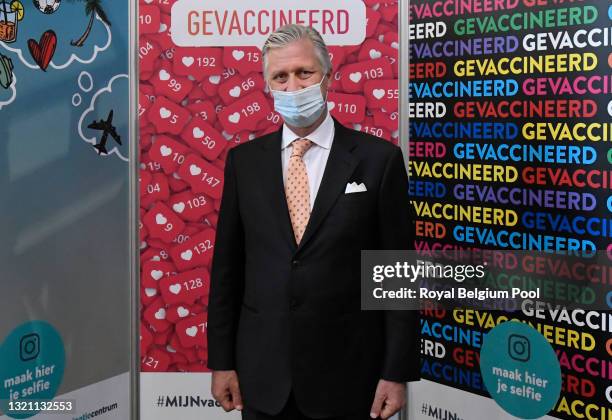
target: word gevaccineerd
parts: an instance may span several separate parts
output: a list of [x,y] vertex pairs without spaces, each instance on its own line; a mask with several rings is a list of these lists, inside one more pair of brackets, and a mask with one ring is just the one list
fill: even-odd
[[268,36],[278,28],[287,24],[300,24],[316,28],[330,45],[359,45],[365,40],[366,15],[365,5],[362,0],[348,0],[340,2],[330,2],[326,0],[310,0],[306,2],[299,0],[287,0],[280,2],[276,0],[264,0],[253,2],[222,0],[214,0],[203,2],[199,0],[179,0],[173,5],[171,15],[171,32],[173,41],[179,46],[262,46]]

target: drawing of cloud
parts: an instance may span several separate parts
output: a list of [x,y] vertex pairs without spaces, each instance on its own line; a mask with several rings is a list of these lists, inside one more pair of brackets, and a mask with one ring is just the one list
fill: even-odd
[[[122,145],[117,144],[109,135],[106,146],[107,146],[108,154],[100,156],[110,156],[115,155],[123,161],[128,161],[129,147],[129,125],[128,127],[129,103],[125,99],[125,92],[130,89],[129,82],[127,74],[118,74],[113,76],[105,87],[97,91],[92,97],[89,107],[84,111],[79,120],[78,127],[78,132],[81,139],[93,146],[99,143],[102,132],[88,128],[93,121],[106,120],[111,110],[114,112],[113,123],[117,132],[121,137]],[[92,152],[97,152],[92,146]]]
[[63,4],[55,13],[48,15],[42,13],[35,9],[28,7],[22,21],[18,22],[17,41],[10,44],[0,41],[0,47],[15,53],[21,62],[30,69],[38,69],[38,66],[32,58],[27,45],[28,39],[39,40],[41,35],[48,30],[53,30],[57,36],[57,48],[48,69],[62,70],[74,63],[89,64],[95,60],[99,53],[108,49],[112,41],[111,27],[101,20],[97,15],[90,34],[82,47],[73,46],[70,42],[79,38],[87,26],[88,18],[84,12],[84,3],[80,2]]
[[17,78],[13,73],[13,81],[11,85],[10,85],[8,89],[0,89],[0,111],[4,107],[10,105],[15,100],[16,96],[16,88]]

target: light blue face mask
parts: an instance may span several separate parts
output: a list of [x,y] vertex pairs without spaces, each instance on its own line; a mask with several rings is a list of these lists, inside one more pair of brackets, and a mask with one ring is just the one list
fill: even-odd
[[301,128],[310,126],[319,118],[325,109],[327,99],[323,97],[321,90],[321,85],[326,76],[319,83],[297,91],[290,92],[274,90],[270,89],[274,99],[274,108],[284,119],[287,124]]

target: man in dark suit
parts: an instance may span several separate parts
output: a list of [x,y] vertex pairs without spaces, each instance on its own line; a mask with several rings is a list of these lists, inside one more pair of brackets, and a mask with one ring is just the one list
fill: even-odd
[[212,393],[226,411],[240,409],[244,419],[361,419],[392,416],[405,404],[406,382],[419,379],[419,343],[417,313],[410,311],[360,311],[360,254],[364,249],[413,249],[413,214],[408,197],[408,181],[401,150],[387,141],[342,126],[328,114],[326,97],[332,70],[327,48],[316,30],[298,25],[287,25],[270,36],[263,49],[264,73],[277,110],[286,122],[281,130],[233,148],[227,156],[223,194],[218,223],[212,269],[208,316],[208,366],[213,370]]

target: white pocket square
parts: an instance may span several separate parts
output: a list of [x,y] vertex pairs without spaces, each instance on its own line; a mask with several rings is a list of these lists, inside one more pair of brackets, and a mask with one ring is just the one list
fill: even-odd
[[347,183],[345,190],[345,194],[356,193],[361,192],[365,192],[368,190],[367,189],[364,183],[357,184],[356,182],[351,182],[353,183]]

